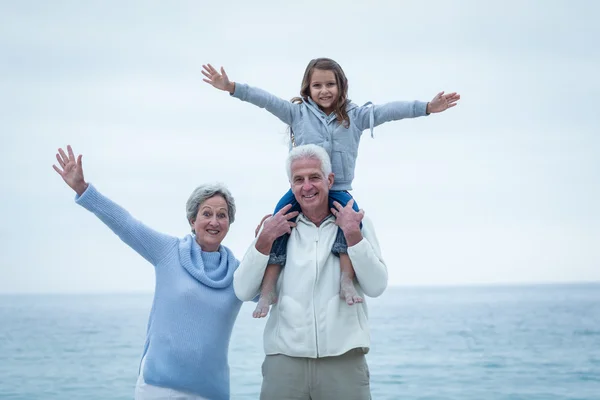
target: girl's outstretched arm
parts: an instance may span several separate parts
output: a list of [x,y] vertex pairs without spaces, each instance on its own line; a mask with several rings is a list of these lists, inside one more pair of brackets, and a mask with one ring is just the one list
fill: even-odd
[[203,65],[202,73],[206,78],[202,80],[218,89],[229,92],[232,96],[244,101],[265,109],[278,118],[286,124],[291,126],[300,116],[300,106],[273,95],[261,89],[244,84],[234,82],[229,79],[223,67],[222,66],[219,73],[211,64]]
[[223,67],[220,68],[221,73],[218,72],[211,64],[203,65],[202,73],[206,78],[202,80],[207,83],[220,90],[227,91],[231,94],[233,94],[235,89],[235,83],[230,81]]
[[379,105],[363,106],[358,108],[355,119],[359,130],[371,129],[371,136],[373,128],[386,122],[404,119],[405,118],[414,118],[424,116],[433,113],[438,113],[444,111],[457,105],[457,101],[460,99],[460,95],[455,92],[454,93],[446,94],[442,91],[435,96],[430,102],[414,101],[397,101]]

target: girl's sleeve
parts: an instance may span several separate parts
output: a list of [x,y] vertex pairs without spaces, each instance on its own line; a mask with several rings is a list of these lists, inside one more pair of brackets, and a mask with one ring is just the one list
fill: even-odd
[[361,131],[370,129],[373,138],[373,128],[386,122],[404,119],[405,118],[414,118],[427,115],[426,112],[427,102],[417,101],[397,101],[379,105],[375,105],[368,103],[361,107],[356,111],[355,122]]
[[236,82],[234,92],[232,96],[244,101],[265,109],[278,118],[287,125],[292,125],[297,118],[299,118],[300,108],[299,104],[295,104],[268,93],[268,92],[258,88],[252,87],[246,84]]
[[123,208],[98,192],[93,185],[89,184],[82,196],[76,195],[75,202],[93,213],[129,246],[148,261],[155,266],[168,254],[175,249],[178,243],[178,239],[172,236],[157,232],[135,219]]

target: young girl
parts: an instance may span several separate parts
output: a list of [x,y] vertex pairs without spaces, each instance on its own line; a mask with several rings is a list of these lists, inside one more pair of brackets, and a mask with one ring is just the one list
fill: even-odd
[[[342,69],[335,61],[325,58],[312,59],[305,70],[299,96],[288,102],[260,89],[230,81],[223,67],[218,71],[209,64],[203,66],[204,81],[221,90],[227,91],[234,97],[266,109],[290,127],[290,148],[297,145],[315,144],[324,148],[330,156],[335,180],[330,192],[330,208],[335,200],[344,207],[353,198],[347,191],[351,190],[360,139],[363,131],[369,127],[373,138],[373,128],[385,122],[422,116],[443,111],[456,105],[460,97],[457,93],[445,94],[441,91],[429,102],[393,102],[381,105],[366,104],[359,107],[348,99],[348,82]],[[283,235],[273,244],[267,268],[263,279],[259,301],[253,315],[256,319],[266,316],[271,305],[278,301],[275,288],[278,277],[286,260],[286,248],[289,235]],[[353,284],[355,273],[348,255],[345,237],[340,228],[331,252],[340,257],[341,278],[340,283],[340,296],[350,305],[363,301]],[[294,205],[290,211],[301,211],[290,189],[277,204],[274,214],[288,204]],[[355,211],[359,210],[355,201],[353,207]]]

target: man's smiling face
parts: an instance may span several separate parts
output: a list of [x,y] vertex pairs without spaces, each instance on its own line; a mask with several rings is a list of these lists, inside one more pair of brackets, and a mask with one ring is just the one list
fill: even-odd
[[294,161],[291,165],[291,183],[292,191],[304,214],[312,214],[325,213],[328,209],[328,204],[329,190],[333,183],[333,173],[325,177],[322,170],[320,160],[313,158],[302,158]]

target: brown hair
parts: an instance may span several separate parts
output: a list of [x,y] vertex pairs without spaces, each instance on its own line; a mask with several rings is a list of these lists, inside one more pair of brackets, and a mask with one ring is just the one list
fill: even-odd
[[310,97],[310,82],[314,69],[333,71],[336,79],[336,83],[338,87],[338,97],[335,102],[334,113],[338,122],[347,129],[349,126],[349,118],[346,110],[348,89],[348,81],[342,69],[338,63],[331,59],[327,58],[318,58],[310,61],[305,71],[301,86],[300,97],[294,97],[291,101],[294,103],[301,103]]

